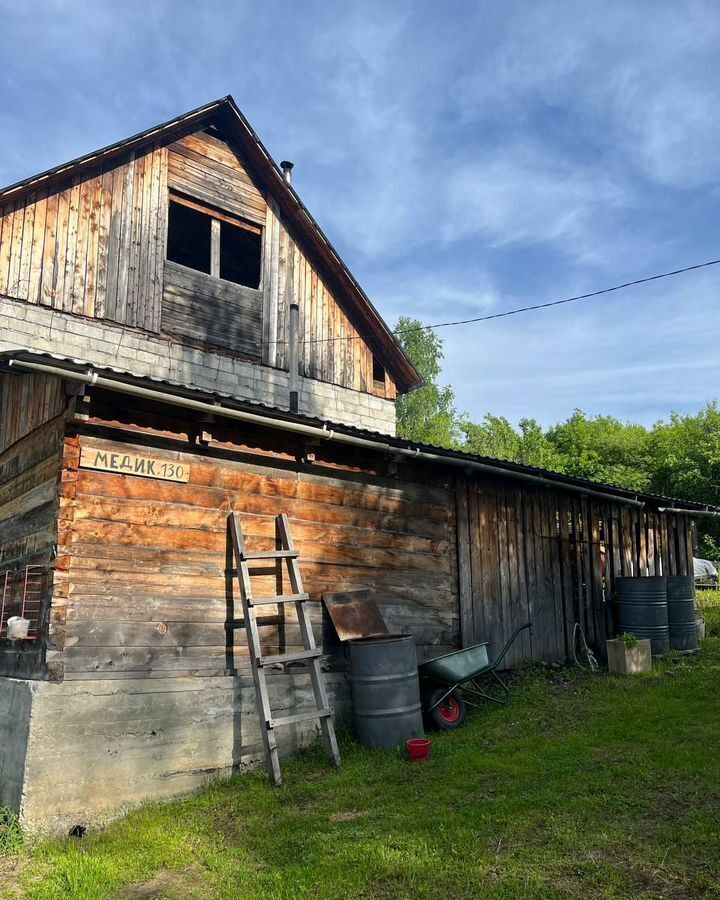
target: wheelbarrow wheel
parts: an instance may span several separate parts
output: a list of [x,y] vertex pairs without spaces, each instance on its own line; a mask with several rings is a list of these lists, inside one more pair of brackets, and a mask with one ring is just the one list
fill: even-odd
[[439,730],[452,730],[462,727],[466,721],[466,706],[461,696],[457,692],[452,692],[439,704],[435,705],[445,692],[444,688],[439,688],[430,692],[428,706],[432,708],[428,715],[429,723]]

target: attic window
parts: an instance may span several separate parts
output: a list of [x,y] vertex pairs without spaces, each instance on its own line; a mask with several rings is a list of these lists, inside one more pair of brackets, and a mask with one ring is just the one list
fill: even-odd
[[260,287],[261,273],[262,237],[261,228],[225,213],[203,206],[188,198],[172,194],[169,201],[167,259],[181,265],[237,284],[256,289]]
[[209,274],[211,270],[211,218],[202,212],[175,201],[171,200],[169,207],[168,236],[167,258],[184,266]]
[[384,366],[378,360],[374,355],[373,357],[373,380],[376,382],[385,383],[386,374]]

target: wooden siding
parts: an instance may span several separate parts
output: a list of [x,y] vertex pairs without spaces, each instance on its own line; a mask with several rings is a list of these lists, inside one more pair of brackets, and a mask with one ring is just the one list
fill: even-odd
[[515,485],[511,480],[483,479],[478,481],[459,479],[457,487],[461,625],[463,645],[489,640],[493,654],[498,652],[515,628],[531,620],[532,632],[522,634],[505,660],[509,667],[528,657],[551,662],[570,658],[574,623],[579,621],[590,644],[604,657],[606,637],[614,635],[614,579],[620,575],[692,574],[692,536],[689,518],[585,497],[569,492]]
[[265,198],[253,181],[238,150],[233,150],[223,141],[207,130],[198,133],[185,136],[168,147],[168,184],[171,189],[177,190],[204,203],[214,206],[259,225],[265,225],[267,204]]
[[[164,332],[181,340],[248,357],[285,370],[287,366],[287,319],[290,302],[296,301],[300,308],[300,375],[394,400],[397,391],[389,373],[384,384],[373,381],[373,354],[364,334],[359,333],[313,260],[312,248],[299,246],[276,208],[254,181],[237,147],[225,143],[213,129],[188,134],[164,147],[159,143],[73,177],[68,183],[31,192],[0,206],[0,294],[68,313],[107,320],[153,332]],[[165,263],[169,188],[259,225],[263,231],[262,285],[258,292],[235,285]],[[226,327],[239,313],[240,321]]]
[[102,168],[90,169],[55,190],[44,188],[8,203],[0,209],[0,294],[78,315],[106,319],[152,331],[159,331],[162,275],[165,242],[167,151],[154,145],[142,153],[108,163]]
[[241,353],[245,356],[260,359],[262,347],[262,292],[212,277],[167,260],[164,267],[164,281],[162,311],[162,330],[188,341]]
[[[331,635],[320,601],[321,592],[366,587],[374,591],[391,628],[415,634],[421,655],[448,650],[458,639],[458,605],[452,485],[430,479],[423,483],[385,478],[373,473],[299,464],[270,456],[264,463],[240,451],[242,430],[227,428],[215,448],[151,449],[190,465],[190,481],[183,484],[78,468],[80,446],[132,447],[142,453],[142,438],[128,433],[126,441],[90,436],[67,438],[55,594],[68,604],[63,658],[65,679],[215,675],[248,669],[244,631],[227,632],[225,622],[242,616],[236,585],[228,570],[232,567],[226,523],[229,510],[239,510],[249,548],[264,549],[275,544],[275,515],[287,512],[300,553],[301,572],[311,599],[316,635],[326,639],[326,654],[342,666],[345,659]],[[270,623],[262,629],[264,653],[288,651],[300,645],[297,624],[291,610],[269,608]],[[274,574],[256,581],[255,589],[267,595],[282,593]],[[168,626],[165,635],[157,631],[160,622]]]
[[[62,380],[39,374],[18,375],[1,374],[0,379],[0,573],[10,569],[21,576],[26,565],[50,566],[57,536],[57,517],[62,444],[67,401]],[[41,633],[41,640],[20,645],[0,640],[0,674],[21,677],[35,677],[43,673],[44,658],[46,646],[45,635]],[[41,621],[48,611],[43,609]]]

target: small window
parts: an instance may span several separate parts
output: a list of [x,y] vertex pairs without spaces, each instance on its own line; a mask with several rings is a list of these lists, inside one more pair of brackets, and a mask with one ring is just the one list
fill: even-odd
[[384,383],[386,375],[384,366],[381,364],[375,356],[373,356],[373,381],[378,382]]
[[171,200],[169,207],[167,258],[184,266],[209,274],[211,273],[211,216],[178,202]]
[[183,196],[170,197],[169,205],[167,258],[186,267],[251,288],[259,289],[261,278],[262,232],[260,227],[211,208],[207,209],[194,201]]

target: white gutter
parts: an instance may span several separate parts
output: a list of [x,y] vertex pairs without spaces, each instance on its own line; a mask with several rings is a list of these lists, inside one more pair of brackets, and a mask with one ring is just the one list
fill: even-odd
[[331,430],[326,423],[320,427],[270,417],[214,403],[196,400],[170,393],[127,383],[100,375],[91,366],[85,373],[45,364],[10,358],[8,365],[18,368],[50,374],[126,394],[255,424],[266,427],[272,427],[311,437],[388,453],[397,456],[421,460],[438,464],[455,466],[466,471],[480,471],[580,494],[639,508],[645,507],[644,502],[524,472],[472,460],[466,460],[413,448],[397,447],[382,441],[371,440]]

